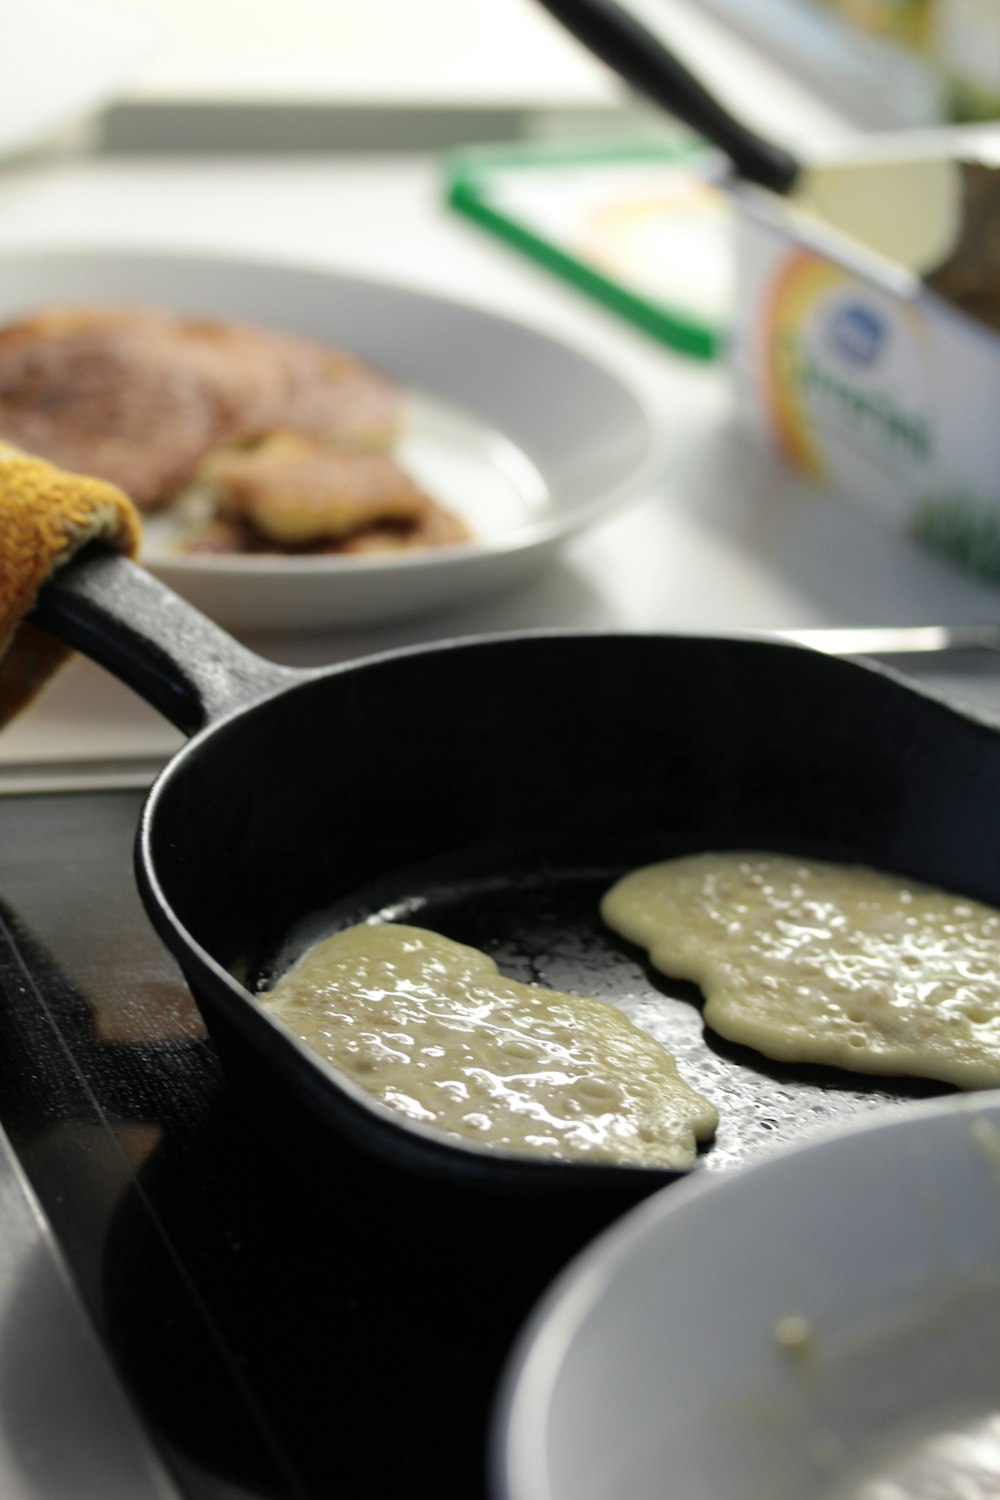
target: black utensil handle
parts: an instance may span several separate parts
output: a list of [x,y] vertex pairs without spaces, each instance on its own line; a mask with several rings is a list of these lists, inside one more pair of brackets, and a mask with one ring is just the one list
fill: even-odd
[[94,543],[63,565],[42,588],[30,621],[99,664],[145,699],[181,731],[189,735],[220,718],[314,674],[269,662],[248,650],[137,564]]
[[627,83],[716,145],[734,164],[740,176],[783,194],[789,192],[800,174],[800,165],[795,158],[737,121],[668,48],[615,0],[540,0],[547,10],[574,36]]

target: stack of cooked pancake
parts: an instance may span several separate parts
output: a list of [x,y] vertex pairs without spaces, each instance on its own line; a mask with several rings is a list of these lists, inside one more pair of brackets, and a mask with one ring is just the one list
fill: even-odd
[[0,330],[0,437],[61,466],[117,483],[145,513],[182,506],[193,494],[208,502],[208,518],[187,532],[181,545],[189,551],[359,553],[443,544],[469,539],[466,524],[423,492],[391,454],[400,430],[400,394],[391,380],[359,359],[305,338],[233,322],[180,316],[152,307],[72,307],[44,309]]

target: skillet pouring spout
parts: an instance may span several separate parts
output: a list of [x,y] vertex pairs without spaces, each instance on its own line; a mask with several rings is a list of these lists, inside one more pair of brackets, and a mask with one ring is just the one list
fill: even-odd
[[44,589],[33,621],[100,662],[192,736],[159,776],[143,807],[136,845],[137,882],[150,919],[184,971],[231,1080],[261,1123],[302,1144],[387,1168],[395,1181],[517,1196],[546,1213],[568,1199],[614,1212],[674,1178],[660,1169],[507,1154],[439,1133],[385,1106],[317,1058],[253,999],[313,939],[357,922],[394,920],[423,927],[489,953],[507,976],[618,1004],[668,1046],[684,1078],[720,1110],[720,1127],[701,1164],[726,1169],[815,1127],[830,1126],[871,1108],[942,1091],[940,1086],[769,1063],[708,1034],[694,993],[669,985],[600,922],[599,900],[616,878],[640,864],[706,849],[790,851],[897,871],[1000,906],[1000,736],[995,726],[913,687],[890,672],[775,640],[560,631],[517,632],[405,649],[305,673],[259,659],[133,565],[94,551],[61,569]]

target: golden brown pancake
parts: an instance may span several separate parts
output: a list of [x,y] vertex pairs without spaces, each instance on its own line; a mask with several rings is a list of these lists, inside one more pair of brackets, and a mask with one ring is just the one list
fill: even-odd
[[224,428],[222,407],[197,368],[185,365],[169,351],[170,327],[156,313],[143,311],[130,315],[83,309],[72,312],[45,312],[0,330],[0,436],[64,468],[117,483],[143,509],[159,504],[185,483],[203,454],[217,442]]
[[466,523],[430,499],[389,454],[346,449],[297,433],[281,431],[246,449],[215,453],[205,465],[201,475],[211,492],[217,520],[197,545],[197,550],[226,550],[226,535],[236,544],[232,550],[331,551],[355,553],[437,545],[470,539]]
[[389,551],[406,551],[424,547],[437,547],[472,540],[472,533],[466,523],[454,513],[429,498],[424,509],[414,522],[406,525],[376,524],[359,531],[328,550],[349,554],[381,553]]
[[208,452],[281,426],[357,448],[388,446],[398,433],[398,392],[388,379],[353,356],[300,337],[233,322],[180,317],[155,308],[98,306],[44,309],[0,330],[0,436],[65,468],[117,482],[143,510],[163,505],[188,484]]
[[230,441],[259,436],[276,429],[288,429],[350,447],[385,449],[397,438],[400,419],[399,394],[395,384],[354,355],[290,334],[222,320],[178,319],[175,330],[187,356],[199,367],[222,402]]

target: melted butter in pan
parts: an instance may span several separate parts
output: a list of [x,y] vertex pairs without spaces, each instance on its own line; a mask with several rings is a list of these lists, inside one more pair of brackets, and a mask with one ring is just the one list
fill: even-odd
[[776,1060],[834,1065],[860,1072],[922,1076],[969,1088],[1000,1085],[1000,912],[957,895],[861,867],[758,853],[705,853],[644,867],[624,877],[604,897],[601,914],[612,929],[648,950],[652,964],[666,974],[698,983],[706,997],[705,1022],[718,1033]]
[[503,978],[488,955],[423,929],[396,924],[364,924],[343,930],[313,946],[259,1001],[289,1029],[360,1086],[410,1118],[492,1147],[553,1157],[682,1169],[694,1163],[698,1141],[712,1137],[719,1119],[713,1106],[679,1077],[673,1058],[661,1045],[609,1004]]

